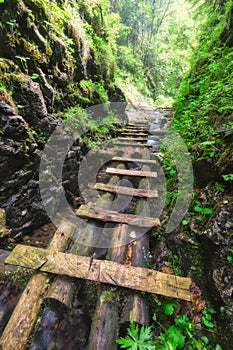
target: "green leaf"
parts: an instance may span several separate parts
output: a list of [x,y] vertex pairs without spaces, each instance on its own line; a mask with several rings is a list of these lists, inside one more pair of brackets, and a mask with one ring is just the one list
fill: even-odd
[[189,222],[187,221],[189,220],[184,219],[183,221],[182,219],[182,225],[186,226],[186,224],[187,226]]
[[209,339],[205,336],[202,336],[201,338],[204,343],[207,344],[209,343]]
[[211,320],[211,316],[207,314],[207,315],[202,317],[202,319],[201,319],[203,324],[207,327],[209,328],[213,328],[214,326],[213,322]]
[[185,339],[180,329],[177,327],[173,325],[167,329],[165,333],[167,336],[168,341],[169,341],[176,347],[173,349],[181,348],[183,347],[185,343]]
[[33,73],[31,77],[31,79],[35,80],[36,79],[39,77],[39,74],[35,73]]
[[174,308],[178,306],[178,302],[177,302],[174,300],[167,300],[163,303],[163,307],[165,315],[172,315],[174,312]]
[[130,326],[127,330],[128,333],[125,338],[121,338],[115,341],[117,342],[117,343],[122,345],[121,348],[127,348],[131,350],[137,350],[138,348],[141,350],[154,350],[155,346],[154,347],[154,343],[152,340],[151,327],[148,327],[142,326],[139,332],[139,326],[133,322],[132,323],[131,321]]
[[213,211],[209,208],[203,208],[203,214],[206,215],[213,213],[211,212]]
[[193,208],[196,212],[202,212],[203,208],[202,208],[197,205]]
[[200,145],[211,145],[215,144],[215,141],[207,141],[200,143]]
[[4,0],[0,0],[0,3],[4,3]]

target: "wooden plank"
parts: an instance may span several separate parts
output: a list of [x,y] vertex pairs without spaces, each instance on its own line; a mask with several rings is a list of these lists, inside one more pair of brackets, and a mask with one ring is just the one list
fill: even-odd
[[[25,289],[18,303],[15,308],[13,313],[5,328],[0,341],[0,347],[4,350],[13,350],[11,349],[23,350],[28,339],[31,333],[39,311],[43,301],[43,294],[46,288],[46,281],[49,275],[39,272],[37,272],[31,279]],[[55,234],[49,246],[48,250],[44,250],[46,254],[38,252],[35,253],[36,255],[32,261],[34,268],[39,267],[46,261],[46,255],[50,253],[52,254],[60,250],[61,252],[67,245],[67,243],[75,228],[75,226],[66,222],[63,222]],[[6,261],[12,261],[13,265],[25,266],[23,265],[19,265],[20,260],[24,258],[27,260],[28,256],[22,256],[18,257],[19,260],[12,259],[12,255],[10,254]],[[40,265],[37,264],[40,258]]]
[[88,257],[79,256],[71,254],[56,252],[52,254],[48,251],[44,249],[22,245],[17,245],[13,251],[7,259],[7,263],[29,268],[35,268],[36,265],[39,271],[95,281],[132,289],[150,293],[164,295],[169,297],[173,297],[185,300],[191,300],[190,294],[191,278],[177,276],[156,271],[145,268],[123,265],[112,261],[92,259]]
[[144,217],[131,214],[125,214],[116,212],[118,211],[104,210],[100,208],[90,208],[90,207],[86,205],[82,205],[76,212],[77,215],[84,218],[98,220],[106,222],[110,222],[125,223],[133,226],[144,227],[160,227],[160,221],[158,218],[148,217]]
[[137,164],[137,163],[150,164],[156,164],[156,160],[145,159],[141,158],[140,159],[136,158],[132,158],[118,157],[114,157],[113,156],[112,161],[127,162],[133,162]]
[[121,169],[113,168],[110,167],[106,169],[106,173],[110,174],[119,175],[131,176],[146,177],[156,178],[157,176],[157,172],[144,171],[136,170]]
[[148,126],[148,122],[144,123],[139,122],[137,123],[130,123],[125,126],[130,128],[133,127],[131,128],[136,128],[147,127]]
[[101,190],[106,192],[110,192],[120,194],[134,197],[149,198],[157,198],[158,196],[158,191],[154,190],[139,189],[135,189],[130,187],[121,186],[111,185],[106,185],[102,183],[96,183],[94,187],[94,189]]
[[120,141],[116,141],[112,143],[114,144],[113,145],[121,146],[124,147],[124,146],[127,147],[152,147],[152,145],[150,144],[145,144],[144,142],[144,144],[129,142],[125,142],[125,143]]
[[121,136],[136,137],[142,137],[147,138],[148,136],[148,134],[144,133],[136,132],[138,133],[134,132],[135,133],[129,132],[125,132],[121,133]]
[[122,141],[136,141],[140,142],[147,141],[147,137],[142,137],[144,138],[140,137],[118,137],[117,140]]

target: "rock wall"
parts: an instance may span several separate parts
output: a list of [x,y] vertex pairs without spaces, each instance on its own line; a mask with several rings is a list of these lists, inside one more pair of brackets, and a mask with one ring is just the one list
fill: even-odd
[[[0,173],[1,182],[0,189],[0,206],[6,210],[7,225],[12,229],[14,235],[19,236],[48,221],[41,205],[38,184],[38,168],[42,151],[46,141],[56,126],[62,119],[64,110],[72,106],[85,107],[109,101],[125,101],[122,91],[114,85],[114,56],[106,34],[107,30],[103,16],[107,16],[107,8],[104,12],[101,8],[101,2],[78,1],[20,0],[8,0],[0,4],[1,21],[0,26]],[[74,156],[75,161],[80,155],[78,149]]]

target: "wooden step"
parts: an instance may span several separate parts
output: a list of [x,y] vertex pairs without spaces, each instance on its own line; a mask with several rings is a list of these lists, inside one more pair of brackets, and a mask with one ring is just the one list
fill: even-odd
[[120,186],[110,185],[106,185],[102,183],[96,183],[95,186],[93,186],[94,189],[101,190],[107,192],[115,193],[119,194],[126,195],[134,197],[149,198],[158,198],[158,192],[159,191],[155,190],[135,189],[130,187]]
[[75,278],[90,280],[100,283],[105,283],[116,286],[124,287],[145,292],[163,295],[169,297],[177,298],[189,301],[191,300],[191,295],[190,290],[192,281],[190,278],[177,276],[145,268],[126,265],[111,261],[105,260],[99,260],[88,257],[56,252],[49,254],[48,250],[39,248],[22,245],[17,245],[6,260],[6,263],[37,270],[43,272],[68,276]]
[[147,141],[148,137],[118,137],[117,140],[122,141],[136,141],[140,142],[138,141],[142,142],[145,141],[143,142]]
[[112,222],[129,224],[129,225],[141,227],[149,227],[147,228],[156,227],[160,227],[160,221],[158,218],[148,217],[144,217],[131,214],[125,214],[116,212],[118,211],[104,210],[100,208],[90,208],[90,207],[86,205],[82,205],[76,212],[76,214],[80,217],[88,219],[104,221],[105,222]]
[[148,134],[148,130],[141,129],[125,128],[126,129],[121,129],[122,132],[132,133],[132,134],[136,133],[140,133],[148,135],[146,134]]
[[152,147],[152,145],[148,144],[144,144],[129,142],[125,142],[125,143],[120,141],[116,141],[112,143],[114,144],[113,145],[121,146],[130,147],[128,146],[133,147]]
[[144,133],[139,133],[141,132],[135,133],[137,132],[133,133],[129,132],[124,132],[120,134],[122,135],[120,136],[133,137],[142,137],[147,138],[148,136],[148,134]]
[[148,124],[141,125],[137,124],[138,125],[130,124],[125,127],[131,129],[135,129],[146,130],[147,132],[148,128]]
[[110,167],[106,169],[106,173],[116,175],[130,176],[147,177],[156,178],[157,176],[157,172],[144,171],[123,169],[112,168]]
[[145,159],[139,158],[141,159],[135,158],[130,158],[118,157],[114,157],[113,156],[112,161],[127,162],[132,162],[138,164],[136,163],[151,164],[155,164],[156,162],[156,160]]

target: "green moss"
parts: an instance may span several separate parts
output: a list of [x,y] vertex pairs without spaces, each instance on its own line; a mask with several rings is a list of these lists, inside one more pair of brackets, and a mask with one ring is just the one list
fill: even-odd
[[7,280],[14,286],[21,289],[25,288],[28,283],[34,272],[33,270],[29,270],[24,268],[19,267],[16,271],[12,272],[6,272],[5,275],[6,280]]
[[23,44],[25,51],[29,54],[30,58],[31,58],[39,63],[41,63],[45,62],[45,58],[43,52],[42,54],[38,47],[35,43],[30,42],[24,38],[22,38],[21,41]]

